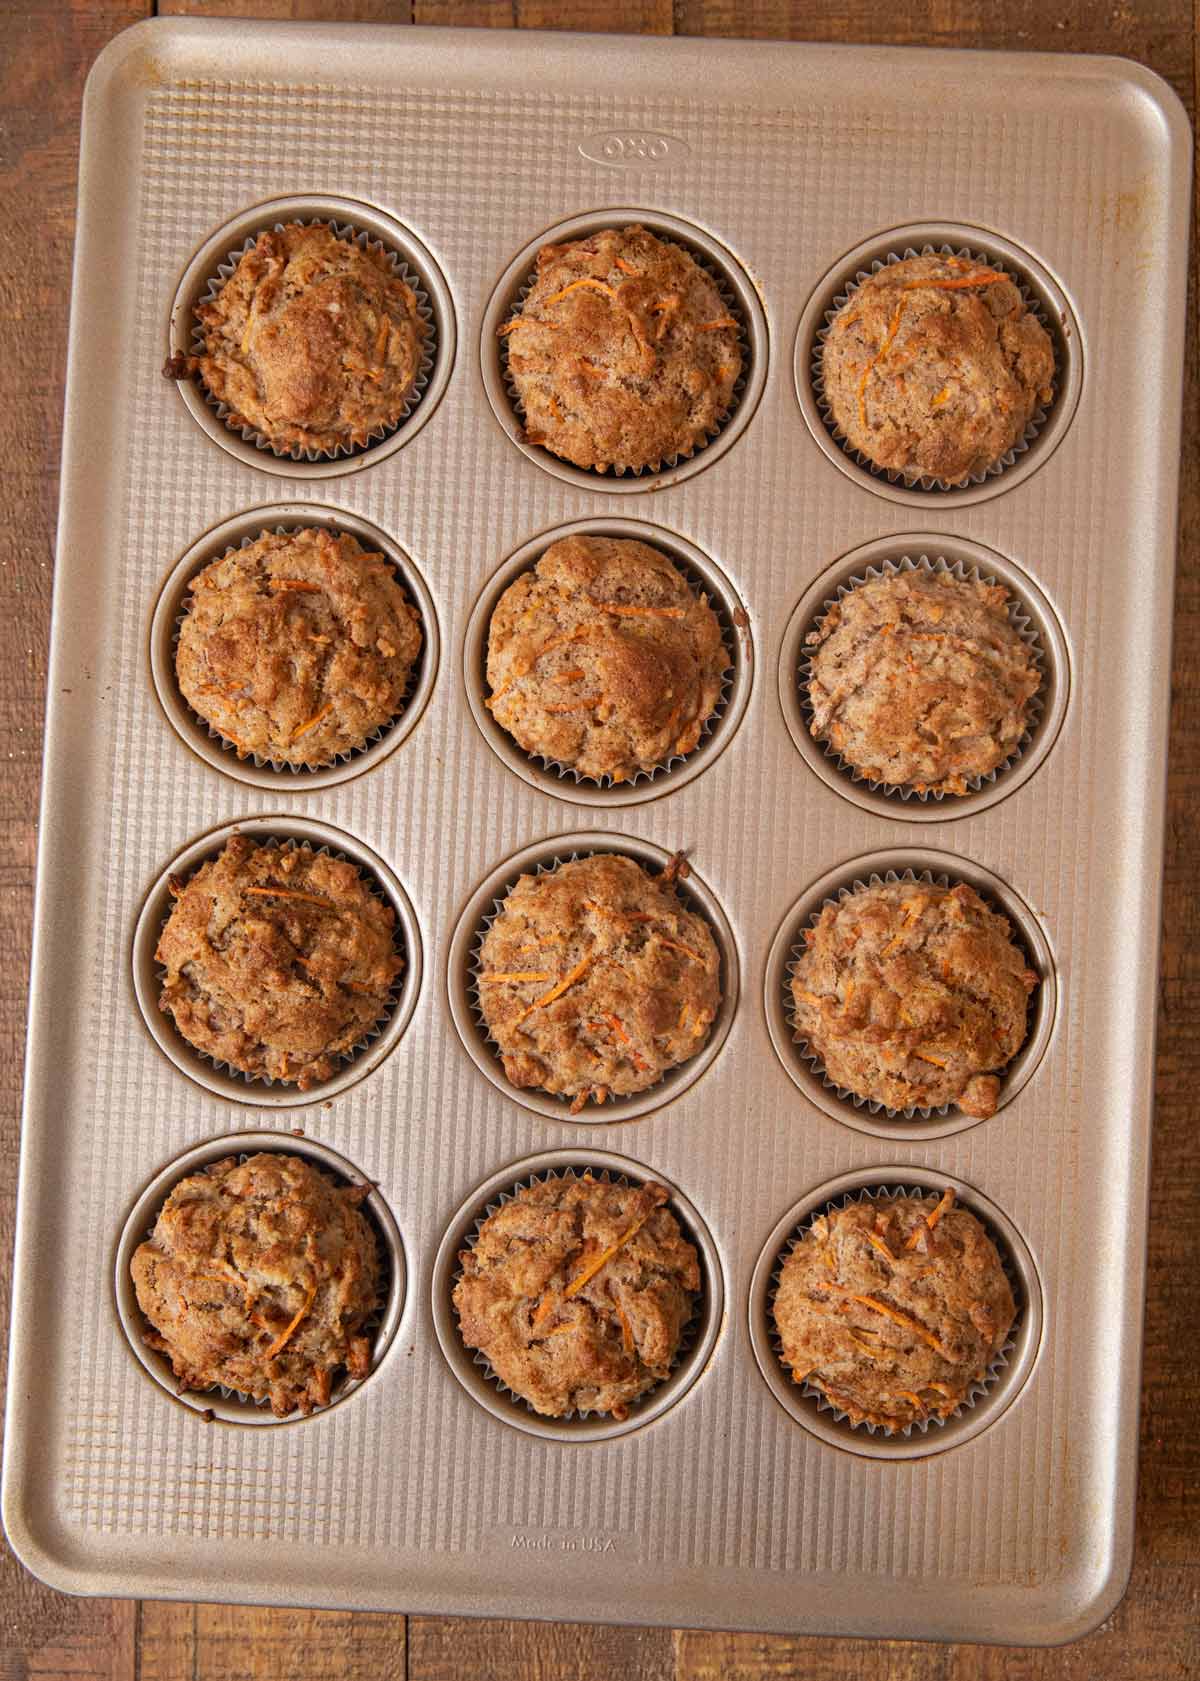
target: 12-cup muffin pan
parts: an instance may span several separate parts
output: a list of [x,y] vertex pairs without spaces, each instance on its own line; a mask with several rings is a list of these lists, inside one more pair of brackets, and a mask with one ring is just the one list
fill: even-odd
[[[1120,1596],[1130,1560],[1154,1012],[1189,146],[1177,101],[1146,71],[1111,60],[166,20],[130,30],[101,56],[86,99],[24,1126],[4,1496],[8,1535],[31,1569],[71,1591],[959,1639],[1062,1641],[1095,1625]],[[244,1395],[175,1393],[168,1367],[144,1345],[127,1263],[178,1178],[206,1162],[263,1148],[301,1151],[325,1172],[372,1183],[368,1208],[388,1264],[371,1374],[308,1418],[279,1421]],[[723,1003],[703,1050],[638,1097],[582,1109],[508,1083],[476,1005],[473,958],[498,898],[519,874],[606,849],[660,870],[683,851],[682,897],[710,923],[721,957]],[[193,1053],[156,1005],[167,876],[193,869],[235,832],[348,857],[394,908],[406,967],[380,1028],[314,1091],[248,1080]],[[536,1176],[586,1172],[661,1183],[700,1255],[703,1286],[673,1369],[625,1418],[538,1418],[462,1345],[450,1299],[459,1256],[484,1213]],[[714,603],[731,662],[719,710],[693,753],[614,788],[523,754],[484,706],[487,618],[501,591],[560,535],[583,531],[655,542]],[[388,557],[423,619],[424,653],[400,715],[361,751],[312,773],[237,758],[185,705],[173,678],[173,643],[194,572],[257,533],[308,523],[349,532]],[[883,1111],[831,1086],[792,1024],[785,984],[798,939],[823,902],[857,882],[905,875],[969,882],[1007,916],[1040,983],[995,1115]],[[525,440],[498,337],[543,243],[637,221],[687,247],[715,278],[741,326],[745,372],[718,432],[691,456],[622,476],[576,470]],[[1019,1306],[1010,1340],[967,1408],[893,1438],[851,1423],[782,1366],[769,1312],[781,1257],[812,1216],[847,1199],[949,1187],[992,1233]],[[893,481],[848,453],[824,410],[813,363],[830,308],[876,266],[925,248],[981,255],[1015,275],[1056,344],[1056,397],[1001,469],[961,489]],[[191,309],[262,229],[319,217],[390,252],[427,315],[429,357],[408,413],[385,435],[342,457],[276,457],[162,365],[192,345]],[[1002,582],[1043,677],[1029,733],[1009,762],[962,797],[906,798],[859,777],[808,734],[804,641],[838,593],[865,577],[916,565]]]

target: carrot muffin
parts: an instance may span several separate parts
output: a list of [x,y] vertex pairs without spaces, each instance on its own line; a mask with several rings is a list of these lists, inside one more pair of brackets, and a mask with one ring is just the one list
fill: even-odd
[[332,223],[294,224],[260,234],[216,295],[196,308],[204,340],[204,355],[186,359],[186,369],[168,363],[168,374],[196,373],[211,396],[228,407],[227,426],[257,431],[277,453],[358,448],[400,419],[417,380],[426,330],[413,292],[381,251],[337,237]]
[[483,1354],[497,1378],[541,1415],[559,1417],[575,1412],[603,1413],[623,1420],[631,1404],[669,1374],[700,1289],[699,1257],[667,1207],[668,1191],[654,1181],[634,1187],[597,1181],[589,1174],[580,1179],[557,1178],[533,1183],[483,1221],[473,1244],[459,1253],[462,1272],[452,1294],[463,1342]]
[[480,1008],[510,1081],[519,1088],[537,1087],[573,1099],[572,1113],[589,1101],[633,1094],[653,1085],[666,1071],[696,1054],[706,1041],[721,998],[718,950],[705,919],[685,909],[675,891],[676,866],[655,877],[628,857],[600,854],[564,864],[542,875],[523,875],[510,891],[482,943],[477,968]]
[[180,1181],[164,1204],[151,1235],[134,1253],[130,1267],[139,1306],[148,1324],[144,1342],[167,1357],[183,1390],[204,1390],[220,1385],[269,1403],[277,1418],[328,1404],[335,1374],[343,1368],[352,1379],[368,1375],[372,1347],[362,1328],[379,1304],[379,1261],[375,1237],[359,1207],[369,1187],[332,1183],[300,1157],[264,1152],[241,1162],[232,1156]]
[[573,768],[586,777],[620,782],[694,749],[719,697],[728,661],[719,623],[705,596],[696,596],[669,557],[641,541],[574,535],[550,545],[533,570],[518,577],[504,593],[492,615],[488,643],[489,710],[525,751]]
[[1051,401],[1055,354],[1047,331],[1025,305],[1017,285],[1007,274],[963,258],[926,254],[887,265],[854,289],[829,326],[821,356],[823,386],[836,426],[854,448],[879,467],[912,478],[926,476],[959,485],[995,463],[1019,442],[1036,410]]
[[804,951],[793,966],[791,985],[795,1027],[832,1082],[857,1096],[895,1110],[956,1105],[964,1114],[984,1119],[995,1112],[1000,1088],[999,1074],[1015,1057],[1027,1037],[1027,1001],[1039,979],[1012,938],[1007,918],[991,910],[968,884],[947,887],[901,880],[863,886],[827,906],[804,935]]
[[960,580],[947,573],[918,570],[893,574],[856,586],[833,605],[807,643],[814,646],[808,683],[812,736],[831,745],[850,766],[875,782],[927,792],[965,794],[969,782],[996,770],[1012,755],[1028,726],[1030,703],[1041,683],[1035,658],[1008,617],[1009,596],[1001,586]]
[[284,534],[263,531],[254,542],[211,563],[190,582],[191,602],[180,631],[175,663],[180,690],[190,706],[243,757],[251,755],[298,766],[320,766],[361,746],[399,711],[422,642],[419,618],[382,554],[365,551],[352,536],[308,528]]
[[498,331],[508,337],[508,371],[521,403],[527,440],[583,468],[645,469],[693,451],[711,436],[729,408],[742,364],[738,327],[713,280],[683,248],[638,226],[604,230],[568,244],[544,246],[537,257],[536,278],[517,314]]
[[972,1213],[954,1206],[953,1190],[937,1196],[866,1199],[816,1217],[784,1260],[772,1310],[784,1360],[797,1383],[809,1382],[854,1422],[868,1422],[891,1434],[931,1417],[948,1418],[969,1397],[1005,1344],[1017,1310],[994,1243]]
[[295,1083],[302,1092],[334,1074],[339,1058],[350,1052],[382,1017],[403,962],[394,942],[394,912],[370,891],[353,865],[303,846],[259,845],[236,834],[219,854],[186,879],[170,882],[176,900],[159,939],[156,955],[165,972],[159,1003],[186,1040],[204,1055],[251,1076]]

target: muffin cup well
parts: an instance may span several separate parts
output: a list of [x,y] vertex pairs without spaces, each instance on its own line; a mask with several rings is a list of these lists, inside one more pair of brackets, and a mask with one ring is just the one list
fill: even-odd
[[308,1422],[298,1411],[285,1420],[274,1417],[267,1402],[221,1386],[202,1391],[181,1389],[165,1355],[145,1345],[146,1322],[138,1303],[130,1271],[133,1253],[150,1235],[161,1210],[172,1190],[185,1178],[235,1154],[240,1160],[261,1152],[301,1156],[327,1178],[354,1185],[373,1185],[360,1207],[375,1233],[381,1265],[381,1304],[363,1326],[374,1342],[369,1377],[355,1380],[343,1374],[327,1406],[307,1416],[317,1419],[360,1389],[375,1375],[396,1335],[405,1308],[407,1272],[403,1240],[390,1209],[378,1189],[350,1163],[323,1144],[285,1132],[233,1132],[190,1149],[165,1166],[143,1190],[127,1216],[118,1242],[114,1283],[118,1316],[132,1351],[142,1368],[162,1389],[201,1418],[233,1424],[260,1426]]
[[[326,824],[289,816],[249,818],[223,826],[196,840],[173,858],[150,889],[137,920],[132,945],[133,987],[146,1026],[161,1051],[188,1078],[226,1100],[249,1106],[281,1109],[311,1107],[350,1087],[378,1068],[399,1042],[415,1007],[421,981],[422,947],[415,913],[400,881],[384,862],[361,843]],[[295,1084],[246,1074],[214,1059],[190,1044],[158,1004],[163,972],[154,954],[173,902],[169,884],[172,877],[189,877],[239,833],[260,844],[305,845],[355,865],[368,888],[395,912],[395,944],[405,963],[383,1015],[358,1044],[341,1056],[338,1072],[301,1093]]]
[[579,1113],[570,1113],[571,1100],[538,1088],[520,1089],[509,1083],[480,1007],[477,978],[480,947],[506,896],[522,875],[547,873],[562,864],[600,853],[621,854],[658,875],[671,861],[671,855],[656,845],[624,835],[595,832],[562,836],[529,846],[500,865],[475,890],[460,916],[451,940],[447,968],[447,989],[452,1016],[465,1049],[478,1068],[506,1098],[547,1117],[575,1126],[608,1125],[637,1118],[676,1099],[698,1080],[715,1059],[729,1031],[737,1005],[739,982],[738,956],[732,930],[714,894],[692,870],[675,884],[684,907],[704,917],[717,945],[720,961],[721,1000],[705,1044],[689,1059],[665,1071],[654,1084],[628,1096],[611,1098],[601,1106],[590,1100]]
[[[561,1150],[539,1154],[502,1169],[476,1188],[454,1214],[440,1243],[432,1271],[432,1311],[439,1344],[452,1371],[472,1399],[504,1423],[526,1433],[553,1440],[578,1443],[607,1440],[638,1430],[671,1409],[687,1392],[710,1363],[724,1316],[724,1282],[719,1256],[705,1222],[690,1201],[662,1175],[619,1155],[589,1150]],[[544,1417],[502,1383],[482,1354],[463,1344],[452,1297],[460,1272],[459,1251],[473,1245],[482,1222],[519,1191],[540,1180],[581,1177],[588,1172],[605,1181],[638,1185],[654,1179],[670,1192],[668,1206],[700,1260],[701,1286],[693,1318],[688,1322],[669,1376],[632,1404],[628,1418],[619,1421],[604,1413],[574,1413],[561,1418]]]
[[[656,211],[618,208],[581,214],[548,228],[517,255],[501,277],[485,311],[481,334],[481,363],[486,391],[495,415],[506,433],[528,458],[549,474],[593,492],[626,493],[659,489],[681,481],[708,466],[728,450],[750,422],[765,385],[768,351],[767,321],[759,297],[747,273],[731,252],[699,227],[677,217]],[[717,286],[727,311],[738,321],[743,366],[728,410],[706,440],[689,451],[641,468],[616,467],[608,471],[578,467],[525,439],[519,399],[508,373],[506,341],[498,337],[498,330],[522,304],[534,280],[537,255],[544,245],[583,239],[595,232],[637,224],[659,238],[684,248]]]
[[[748,704],[753,672],[753,650],[748,617],[727,578],[703,552],[671,531],[638,521],[598,517],[559,526],[525,543],[499,568],[472,609],[464,641],[464,683],[472,713],[484,738],[506,765],[534,787],[575,804],[606,806],[632,805],[655,799],[689,782],[718,758],[737,728]],[[719,622],[729,665],[718,702],[694,749],[619,783],[584,776],[572,768],[525,751],[494,718],[486,704],[488,689],[486,670],[488,637],[492,615],[503,593],[522,574],[530,571],[553,543],[576,534],[642,541],[667,555],[696,594],[705,594]]]
[[[781,705],[790,735],[811,769],[833,790],[864,809],[914,822],[941,822],[981,811],[1007,797],[1033,775],[1055,743],[1066,712],[1070,687],[1070,664],[1065,636],[1049,600],[1027,574],[992,550],[957,537],[931,533],[907,533],[866,543],[833,563],[809,588],[789,619],[781,648],[778,677]],[[955,577],[1002,585],[1010,593],[1009,618],[1036,656],[1042,683],[1032,703],[1027,731],[1005,763],[983,777],[971,779],[966,794],[920,793],[911,787],[874,782],[843,759],[830,744],[812,736],[808,681],[812,656],[806,638],[819,627],[832,605],[864,582],[917,569],[947,572]]]
[[[962,224],[930,222],[905,226],[869,239],[839,260],[815,289],[801,317],[794,350],[794,379],[804,419],[821,449],[843,472],[891,500],[920,506],[932,500],[965,504],[983,500],[1014,487],[1047,460],[1064,435],[1077,405],[1082,378],[1081,337],[1066,295],[1037,260],[1017,245],[986,230]],[[1036,411],[1018,444],[963,485],[882,468],[857,451],[837,428],[824,392],[821,359],[822,343],[835,315],[862,282],[891,264],[920,255],[953,255],[1001,269],[1018,285],[1026,305],[1050,335],[1055,361],[1054,393],[1047,408]]]
[[896,849],[863,856],[831,871],[814,883],[789,911],[770,946],[765,973],[765,1006],[770,1037],[784,1069],[806,1098],[831,1117],[865,1133],[890,1140],[925,1141],[963,1131],[984,1122],[950,1105],[893,1110],[835,1085],[796,1028],[790,986],[794,965],[801,953],[804,930],[814,924],[825,906],[839,901],[855,889],[895,881],[927,882],[945,886],[964,881],[1009,921],[1012,935],[1041,979],[1029,1001],[1026,1039],[1014,1059],[997,1075],[1001,1082],[997,1113],[1017,1096],[1035,1073],[1053,1033],[1058,1000],[1056,969],[1048,940],[1031,908],[1008,886],[985,869],[961,857],[926,849]]
[[[168,719],[186,745],[216,769],[240,781],[260,787],[297,792],[335,785],[357,776],[381,762],[399,746],[420,719],[435,683],[440,650],[436,610],[423,576],[403,549],[376,527],[348,512],[304,502],[256,507],[219,524],[192,544],[169,574],[155,607],[150,629],[150,663],[157,696]],[[316,527],[356,538],[365,549],[383,554],[418,614],[423,641],[399,710],[389,722],[375,730],[365,744],[320,766],[302,767],[254,756],[240,760],[233,745],[191,708],[179,688],[175,659],[180,630],[189,607],[189,583],[207,565],[238,548],[247,546],[265,531],[287,532]]]
[[[974,1188],[950,1176],[916,1168],[893,1166],[847,1173],[816,1188],[786,1212],[769,1235],[753,1270],[749,1298],[749,1330],[756,1361],[774,1396],[794,1420],[829,1445],[876,1459],[916,1459],[936,1454],[965,1443],[996,1422],[1015,1399],[1034,1368],[1043,1333],[1043,1297],[1037,1267],[1021,1234],[1003,1212]],[[978,1218],[995,1245],[1013,1292],[1017,1313],[1005,1344],[969,1397],[948,1419],[931,1418],[892,1434],[869,1423],[854,1423],[815,1386],[796,1383],[784,1362],[772,1311],[782,1265],[794,1244],[815,1218],[856,1201],[939,1194],[947,1188],[954,1190],[957,1204]]]
[[445,390],[454,360],[455,326],[450,292],[431,253],[409,229],[386,213],[361,201],[332,195],[310,194],[273,199],[245,210],[221,227],[206,241],[185,268],[172,305],[168,333],[168,360],[201,354],[204,343],[195,312],[198,305],[213,297],[260,234],[292,223],[332,223],[336,236],[384,252],[396,273],[416,294],[419,314],[427,329],[418,375],[398,421],[379,429],[364,446],[338,446],[334,451],[279,450],[253,428],[236,429],[227,424],[229,410],[191,376],[178,382],[184,401],[203,429],[226,451],[253,466],[279,476],[315,478],[342,475],[379,461],[410,440],[429,418]]

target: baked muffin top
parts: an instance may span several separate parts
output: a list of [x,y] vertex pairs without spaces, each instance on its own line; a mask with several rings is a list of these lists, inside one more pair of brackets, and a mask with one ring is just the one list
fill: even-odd
[[572,768],[586,776],[619,782],[694,749],[719,697],[728,661],[718,621],[704,596],[696,596],[669,557],[641,541],[584,535],[559,539],[504,592],[491,617],[486,675],[493,692],[486,702],[494,717],[526,751]]
[[683,248],[636,226],[605,230],[566,244],[544,246],[538,255],[535,280],[516,315],[498,329],[508,340],[508,371],[521,403],[527,440],[578,466],[600,470],[654,467],[695,450],[710,437],[729,408],[742,364],[739,331],[713,280]]
[[1012,1293],[994,1244],[975,1215],[954,1205],[954,1193],[938,1196],[865,1199],[817,1217],[785,1258],[772,1310],[785,1361],[795,1381],[811,1383],[854,1422],[868,1422],[891,1433],[931,1417],[947,1417],[959,1408],[1004,1346],[1016,1314]]
[[518,1088],[538,1087],[573,1099],[572,1112],[613,1095],[631,1095],[652,1085],[669,1069],[696,1054],[705,1044],[721,998],[718,950],[705,919],[685,909],[675,890],[673,872],[654,876],[626,856],[599,854],[560,865],[541,875],[523,875],[511,889],[483,941],[477,966],[480,1007],[509,1079]]
[[698,1256],[667,1206],[668,1192],[658,1183],[630,1186],[597,1181],[589,1174],[580,1179],[554,1178],[524,1188],[481,1223],[476,1240],[460,1253],[462,1273],[452,1293],[464,1344],[483,1353],[497,1377],[540,1414],[559,1417],[578,1410],[625,1418],[632,1403],[669,1374],[700,1287]]
[[184,880],[172,880],[175,903],[159,937],[156,958],[165,971],[159,1002],[185,1039],[206,1056],[250,1075],[295,1083],[302,1092],[334,1074],[339,1058],[350,1052],[382,1017],[403,962],[394,941],[394,912],[370,891],[353,865],[303,846],[259,845],[236,834],[219,853]]
[[1051,400],[1054,377],[1054,351],[1047,331],[1025,305],[1016,282],[1000,271],[958,256],[926,255],[891,263],[855,287],[830,324],[821,353],[823,387],[837,427],[855,449],[879,467],[912,478],[927,476],[959,485],[996,462],[1020,441],[1035,411]]
[[298,1156],[263,1152],[240,1162],[232,1156],[182,1180],[171,1192],[148,1239],[133,1254],[131,1272],[140,1309],[148,1323],[145,1343],[166,1355],[183,1389],[202,1390],[220,1385],[268,1402],[277,1418],[329,1403],[334,1375],[342,1368],[354,1379],[368,1375],[372,1346],[362,1327],[379,1304],[379,1260],[375,1236],[359,1207],[369,1187],[333,1183]]
[[315,527],[282,534],[264,530],[254,542],[210,563],[190,582],[190,606],[181,626],[176,655],[178,684],[189,705],[244,757],[251,755],[299,766],[320,766],[361,746],[398,712],[422,643],[419,617],[382,554],[365,551],[353,537]]
[[823,908],[815,924],[804,931],[804,951],[794,964],[791,983],[796,1028],[835,1085],[894,1110],[955,1105],[965,1114],[985,1119],[996,1110],[1000,1086],[998,1075],[1016,1055],[1027,1037],[1027,1001],[1039,978],[1013,940],[1008,919],[993,910],[964,882],[948,888],[922,882],[900,881],[862,886]]
[[381,251],[338,237],[331,223],[292,224],[260,234],[216,295],[196,308],[204,339],[204,354],[188,362],[213,397],[229,407],[228,426],[255,430],[279,453],[307,450],[325,452],[360,447],[399,420],[418,376],[426,331],[414,294]]
[[1028,727],[1030,703],[1041,683],[1036,660],[1008,617],[1009,596],[1001,586],[916,569],[859,584],[833,605],[807,641],[814,648],[808,685],[814,738],[830,743],[849,765],[874,781],[924,792],[965,794],[969,781],[986,775],[1008,761]]

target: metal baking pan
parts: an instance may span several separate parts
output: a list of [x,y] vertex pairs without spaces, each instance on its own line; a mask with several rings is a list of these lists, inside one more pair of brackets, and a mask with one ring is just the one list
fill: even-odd
[[[1107,59],[167,20],[138,25],[103,53],[86,92],[22,1158],[4,1504],[9,1537],[32,1571],[73,1592],[1018,1642],[1067,1640],[1099,1623],[1123,1592],[1132,1542],[1183,321],[1190,134],[1175,96],[1144,69]],[[374,1181],[393,1253],[385,1351],[369,1379],[312,1419],[249,1427],[235,1397],[174,1397],[144,1357],[117,1264],[186,1153],[262,1130]],[[226,1076],[152,1038],[140,1011],[161,874],[227,825],[312,838],[378,869],[415,956],[398,1017],[365,1057],[308,1098]],[[306,513],[374,526],[419,584],[430,631],[419,714],[397,738],[315,780],[236,763],[164,695],[163,624],[184,556]],[[719,933],[727,997],[713,1054],[634,1104],[575,1117],[506,1086],[470,1008],[469,950],[496,890],[522,868],[592,846],[623,847],[651,864],[686,849],[690,893]],[[617,791],[575,782],[513,754],[480,713],[478,608],[504,567],[579,521],[654,535],[717,586],[738,651],[726,712],[691,762]],[[700,1322],[669,1388],[617,1431],[587,1421],[539,1430],[459,1355],[447,1303],[455,1247],[488,1200],[532,1171],[587,1164],[664,1179],[701,1248],[707,1288]],[[781,978],[803,909],[857,876],[890,868],[963,875],[1006,904],[1047,979],[1031,1045],[992,1119],[877,1114],[837,1096],[800,1056],[781,1013]],[[889,1445],[822,1414],[781,1377],[764,1314],[774,1254],[803,1212],[861,1187],[950,1184],[991,1223],[1009,1261],[1023,1313],[1001,1385],[959,1421]],[[729,436],[660,474],[607,477],[564,470],[518,437],[493,328],[548,233],[637,217],[673,229],[725,279],[744,325],[749,364]],[[396,443],[333,463],[276,461],[160,375],[210,260],[288,197],[315,215],[336,200],[420,272],[438,350],[427,385]],[[860,565],[909,555],[992,569],[1022,595],[1049,664],[1046,702],[1024,764],[960,803],[890,799],[798,746],[797,622]],[[956,492],[914,490],[871,475],[829,435],[807,375],[824,308],[861,266],[924,242],[999,253],[1034,292],[1059,342],[1060,398],[1029,447],[1000,475]]]

